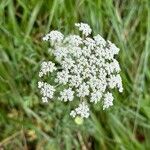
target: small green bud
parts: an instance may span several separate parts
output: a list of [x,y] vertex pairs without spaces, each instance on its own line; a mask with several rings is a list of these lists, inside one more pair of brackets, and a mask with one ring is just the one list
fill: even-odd
[[76,124],[81,125],[82,125],[84,120],[83,119],[82,117],[78,116],[77,116],[74,121],[75,121]]

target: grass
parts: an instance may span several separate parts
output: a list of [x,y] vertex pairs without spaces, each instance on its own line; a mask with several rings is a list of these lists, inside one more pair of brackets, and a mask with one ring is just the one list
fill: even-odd
[[[115,150],[149,150],[150,148],[150,82],[150,0],[102,0],[50,0],[46,1],[42,0],[33,0],[29,1],[21,0],[1,0],[0,5],[0,94],[0,149],[13,150],[25,150],[29,149],[46,150],[57,150],[61,149],[70,150],[74,149],[77,150]],[[92,28],[95,34],[99,33],[104,37],[114,42],[121,49],[119,59],[122,70],[121,75],[123,79],[124,90],[123,94],[114,93],[115,97],[115,103],[113,107],[107,111],[103,111],[100,105],[95,106],[91,109],[93,113],[90,118],[85,121],[83,125],[78,125],[69,117],[68,113],[70,109],[64,104],[58,102],[47,105],[41,104],[37,88],[38,75],[39,65],[41,60],[47,57],[47,45],[41,41],[41,37],[50,30],[55,29],[60,30],[66,34],[73,31],[75,22],[80,22],[80,21],[88,23]]]

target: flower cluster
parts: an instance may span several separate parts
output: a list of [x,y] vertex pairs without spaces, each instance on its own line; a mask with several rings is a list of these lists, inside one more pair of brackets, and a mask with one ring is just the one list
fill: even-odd
[[72,117],[76,117],[74,116],[79,115],[83,118],[88,118],[89,116],[89,107],[83,102],[81,103],[80,103],[78,107],[74,110],[71,111],[70,114]]
[[38,88],[40,88],[42,96],[44,96],[42,98],[43,102],[48,102],[48,98],[51,99],[53,98],[53,95],[55,91],[55,88],[51,85],[47,83],[39,81],[38,84]]
[[44,62],[46,61],[42,62],[41,67],[41,69],[39,73],[39,77],[41,77],[45,75],[50,72],[54,72],[52,71],[56,70],[55,64],[50,61],[46,62]]
[[[89,25],[82,23],[76,23],[75,25],[79,30],[82,34],[82,38],[78,35],[69,35],[65,37],[63,34],[58,31],[52,31],[42,38],[43,40],[51,42],[51,52],[57,62],[57,67],[52,61],[46,61],[42,62],[41,67],[39,74],[41,78],[45,75],[55,75],[54,83],[60,85],[65,85],[63,90],[59,93],[58,99],[65,102],[69,101],[70,102],[75,100],[79,102],[79,106],[70,112],[71,117],[81,116],[83,118],[89,118],[89,105],[88,107],[89,102],[97,104],[101,100],[103,104],[103,109],[108,108],[113,105],[113,100],[112,89],[117,88],[119,92],[123,91],[121,75],[120,77],[120,67],[118,62],[114,57],[119,53],[119,49],[112,43],[102,38],[99,34],[93,37],[93,38],[89,36],[92,31]],[[42,98],[43,102],[47,102],[48,100],[53,98],[54,93],[57,88],[45,82],[39,81],[38,86],[40,90],[43,97]]]

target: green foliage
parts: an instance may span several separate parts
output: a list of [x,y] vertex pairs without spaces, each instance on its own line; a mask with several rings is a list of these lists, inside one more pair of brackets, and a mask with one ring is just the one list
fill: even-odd
[[[77,150],[100,150],[98,149],[107,150],[135,150],[150,149],[150,145],[149,141],[150,137],[150,0],[70,0],[1,0],[0,3],[0,107],[0,148],[15,150],[27,149],[48,150],[57,150],[61,149],[70,150],[74,149]],[[99,105],[92,108],[93,113],[89,119],[85,120],[82,125],[77,125],[69,115],[70,108],[69,104],[63,104],[59,102],[53,102],[46,105],[41,103],[37,87],[39,65],[41,60],[47,57],[47,45],[41,41],[41,37],[50,30],[57,29],[66,34],[73,31],[73,27],[75,22],[86,22],[91,26],[95,34],[99,33],[104,37],[114,42],[121,50],[119,55],[119,59],[122,70],[121,74],[123,79],[124,90],[123,94],[115,93],[115,102],[114,107],[104,112]]]

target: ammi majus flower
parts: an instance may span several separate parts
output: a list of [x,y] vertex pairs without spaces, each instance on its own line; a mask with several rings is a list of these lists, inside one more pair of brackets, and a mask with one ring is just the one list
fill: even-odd
[[[38,83],[38,87],[42,96],[42,101],[47,102],[53,100],[53,96],[54,96],[58,86],[65,85],[62,91],[57,95],[57,99],[63,102],[68,102],[72,103],[77,100],[79,104],[75,109],[71,110],[70,115],[74,117],[88,118],[90,114],[90,110],[89,107],[90,103],[95,103],[101,102],[103,106],[103,110],[108,108],[113,105],[113,96],[112,91],[115,87],[120,92],[124,91],[123,90],[121,77],[119,73],[120,71],[120,67],[118,62],[115,57],[119,52],[119,48],[116,47],[116,45],[109,41],[107,41],[99,35],[92,37],[90,35],[92,31],[89,25],[84,23],[76,23],[75,25],[81,33],[81,35],[70,35],[64,36],[61,32],[54,30],[44,36],[42,40],[50,42],[50,49],[53,56],[57,65],[53,62],[49,60],[46,60],[41,63],[41,67],[39,73],[40,80]],[[42,81],[45,76],[55,76],[54,83],[53,85]]]

